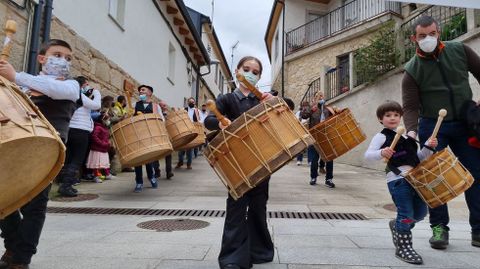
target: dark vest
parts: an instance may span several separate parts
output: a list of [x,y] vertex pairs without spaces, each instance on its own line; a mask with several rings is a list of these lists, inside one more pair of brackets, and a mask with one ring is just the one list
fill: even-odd
[[153,109],[152,102],[149,103],[147,107],[145,107],[143,102],[142,101],[138,101],[135,106],[135,113],[136,115],[139,111],[140,112],[144,114],[153,113]]
[[[450,42],[444,42],[445,46],[439,55],[437,60],[430,58],[423,58],[416,55],[405,65],[405,70],[415,81],[418,86],[421,104],[420,113],[421,117],[437,119],[438,115],[438,111],[443,108],[447,109],[448,113],[444,120],[462,119],[460,110],[465,101],[472,99],[472,92],[469,82],[469,73],[465,50],[462,43],[452,41]],[[451,101],[449,89],[445,83],[440,68],[442,68],[445,74],[447,80],[451,86],[453,93],[453,104]]]
[[[397,167],[404,165],[408,165],[414,167],[420,163],[417,153],[418,146],[415,140],[411,138],[406,139],[402,136],[399,140],[394,149],[395,153],[389,161],[389,165]],[[385,128],[380,132],[386,136],[386,142],[381,146],[381,150],[382,149],[391,145],[394,139],[396,132],[387,128]]]
[[75,102],[68,100],[55,100],[47,96],[44,95],[40,96],[32,96],[31,100],[39,109],[45,117],[60,134],[61,139],[65,142],[67,141],[69,128],[69,124],[74,112],[77,108],[77,104]]

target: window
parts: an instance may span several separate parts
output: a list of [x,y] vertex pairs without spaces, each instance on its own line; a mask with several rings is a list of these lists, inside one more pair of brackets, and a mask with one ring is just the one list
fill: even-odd
[[109,0],[109,17],[112,18],[121,29],[124,30],[124,26],[125,8],[125,4],[126,0]]
[[220,81],[219,88],[221,93],[223,93],[224,85],[224,78],[223,74],[220,74]]
[[169,57],[168,56],[169,62],[168,74],[167,79],[173,84],[174,84],[175,72],[175,66],[176,52],[174,47],[171,42],[170,44],[169,42],[169,49],[168,53]]
[[324,15],[321,15],[323,14],[312,12],[308,12],[307,17],[307,22],[309,22],[319,18]]
[[275,49],[274,54],[274,59],[277,59],[278,58],[279,46],[279,30],[278,28],[275,36],[274,47],[275,45],[274,51]]
[[218,77],[219,71],[218,64],[215,64],[215,82],[218,86]]

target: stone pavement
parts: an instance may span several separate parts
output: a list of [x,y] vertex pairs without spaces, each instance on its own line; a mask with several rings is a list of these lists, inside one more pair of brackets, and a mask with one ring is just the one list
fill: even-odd
[[[269,219],[269,225],[276,249],[275,259],[272,263],[253,266],[257,269],[386,268],[480,268],[480,249],[470,246],[470,229],[468,223],[468,214],[463,197],[459,197],[450,203],[451,218],[450,247],[444,251],[430,249],[428,242],[431,232],[426,221],[421,222],[414,230],[414,246],[423,257],[425,262],[424,266],[411,266],[395,258],[387,221],[395,216],[394,212],[384,209],[383,206],[391,203],[382,172],[335,163],[334,171],[336,189],[329,189],[322,185],[309,186],[309,170],[306,165],[297,166],[292,162],[273,175],[270,185],[269,211],[324,212],[362,213],[368,220]],[[34,256],[31,268],[37,269],[94,268],[207,269],[218,268],[217,262],[224,218],[192,217],[190,218],[209,222],[209,226],[203,229],[187,231],[159,232],[141,229],[136,226],[139,222],[161,219],[173,219],[181,217],[164,217],[116,215],[48,214],[38,253]],[[99,194],[99,199],[80,202],[50,202],[49,207],[81,207],[167,209],[206,209],[225,210],[226,190],[202,156],[193,161],[193,170],[180,169],[174,171],[175,175],[172,180],[165,180],[163,172],[158,189],[148,188],[148,180],[143,193],[133,193],[134,183],[134,173],[123,173],[116,179],[99,184],[83,182],[78,189],[83,193]]]

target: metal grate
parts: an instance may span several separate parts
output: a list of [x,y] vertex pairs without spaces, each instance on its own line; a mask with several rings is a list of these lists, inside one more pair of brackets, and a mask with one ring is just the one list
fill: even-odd
[[183,231],[188,230],[192,230],[201,229],[209,226],[209,223],[205,221],[189,219],[165,219],[161,220],[155,220],[138,223],[137,227],[144,229],[153,230],[160,232]]
[[[47,213],[74,214],[91,214],[114,215],[138,215],[165,216],[188,217],[217,217],[222,218],[226,215],[224,210],[200,210],[178,209],[139,209],[131,208],[133,209],[123,208],[87,208],[65,207],[49,207]],[[268,218],[297,219],[318,219],[341,220],[364,220],[368,219],[362,214],[356,213],[345,213],[323,212],[298,212],[276,211],[268,211]]]
[[65,202],[72,202],[85,201],[97,199],[100,196],[96,194],[79,194],[75,197],[65,197],[59,196],[51,198],[52,201]]

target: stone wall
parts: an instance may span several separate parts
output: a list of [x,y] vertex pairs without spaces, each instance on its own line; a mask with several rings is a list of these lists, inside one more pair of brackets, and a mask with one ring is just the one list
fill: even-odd
[[12,20],[16,21],[17,25],[17,31],[14,37],[14,40],[9,61],[15,68],[15,69],[20,71],[23,70],[26,65],[24,60],[27,55],[25,55],[28,51],[27,31],[29,14],[30,10],[28,8],[24,10],[19,9],[10,4],[6,1],[0,1],[0,27],[1,25],[0,37],[2,44],[5,37],[4,28],[5,24],[7,20]]

